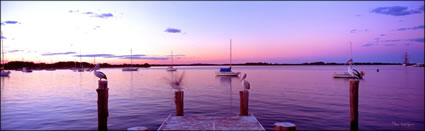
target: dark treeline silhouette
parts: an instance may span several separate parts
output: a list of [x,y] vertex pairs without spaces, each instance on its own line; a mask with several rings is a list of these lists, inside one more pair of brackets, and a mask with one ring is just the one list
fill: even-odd
[[[10,70],[19,70],[23,68],[24,67],[35,69],[64,69],[79,68],[83,67],[84,68],[93,68],[94,66],[95,65],[85,62],[78,62],[70,61],[62,62],[58,62],[50,64],[44,63],[25,62],[19,61],[13,61],[6,63],[4,66],[5,69]],[[104,68],[121,67],[127,67],[132,65],[129,64],[113,65],[106,63],[99,63],[100,67]],[[151,66],[147,63],[143,64],[133,64],[132,66],[135,67],[149,67]]]
[[[58,62],[50,64],[44,63],[25,62],[19,61],[12,61],[5,64],[4,68],[8,70],[19,70],[23,68],[24,67],[35,69],[67,69],[84,67],[85,68],[93,68],[94,66],[93,64],[85,62],[76,62],[72,61]],[[251,66],[260,65],[264,66],[285,65],[343,65],[346,63],[339,63],[331,62],[327,63],[319,61],[320,62],[316,62],[297,64],[285,64],[277,63],[255,62],[249,62],[242,64],[233,64],[231,65],[240,66]],[[132,64],[134,65],[126,64],[122,64],[114,65],[106,63],[99,63],[100,67],[105,68],[109,68],[130,67],[130,66],[137,67],[141,67],[162,66],[171,66],[170,64],[153,64],[151,65],[147,63],[143,64]],[[173,66],[226,66],[230,64],[215,64],[199,63],[196,63],[192,64],[174,64]],[[368,62],[370,63],[364,62],[359,62],[357,63],[353,63],[353,65],[401,65],[401,63],[390,63]]]

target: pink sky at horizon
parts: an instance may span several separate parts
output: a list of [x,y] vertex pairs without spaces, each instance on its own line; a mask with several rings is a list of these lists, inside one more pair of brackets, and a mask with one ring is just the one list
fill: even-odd
[[[229,40],[232,39],[233,54],[233,63],[259,62],[280,63],[294,63],[315,62],[319,61],[343,63],[350,58],[350,40],[352,44],[354,62],[378,62],[401,63],[405,52],[409,52],[409,60],[413,63],[424,63],[424,26],[423,1],[400,2],[396,1],[340,1],[336,2],[324,1],[313,1],[247,2],[239,1],[225,2],[221,1],[205,2],[129,1],[120,2],[116,1],[100,2],[66,1],[45,2],[19,1],[1,1],[1,26],[6,61],[32,61],[36,62],[79,61],[79,54],[85,55],[110,54],[114,58],[106,58],[96,57],[96,62],[113,64],[130,63],[130,59],[123,59],[133,48],[133,54],[141,54],[146,55],[133,60],[133,64],[170,64],[169,56],[172,50],[180,58],[173,61],[177,64],[204,63],[219,64],[229,62]],[[93,63],[93,57],[82,57],[82,61]],[[168,28],[176,29],[177,32],[166,32]],[[17,24],[11,24],[10,21],[17,21]],[[387,10],[376,11],[382,7]],[[65,55],[64,52],[74,52]],[[42,55],[51,53],[55,55]],[[397,10],[396,8],[406,8]]]

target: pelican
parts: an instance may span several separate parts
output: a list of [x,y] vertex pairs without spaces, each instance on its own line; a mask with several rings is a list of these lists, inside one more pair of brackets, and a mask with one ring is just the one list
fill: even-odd
[[247,75],[245,72],[243,76],[241,79],[242,86],[246,88],[244,89],[250,89],[250,83],[246,80],[245,80],[247,76]]
[[178,79],[174,81],[175,80],[171,80],[171,85],[173,89],[180,90],[182,89],[181,84],[182,86],[182,81],[184,77],[184,71],[183,71],[180,77],[176,78]]
[[352,68],[350,64],[348,68],[348,73],[352,76],[359,79],[362,79],[363,73],[364,72],[360,72],[360,74],[357,70]]
[[106,80],[107,80],[107,79],[106,75],[102,72],[96,70],[100,69],[100,68],[99,64],[96,64],[96,65],[93,69],[92,71],[94,71],[94,75],[99,78],[101,78],[99,80],[103,79],[102,78]]

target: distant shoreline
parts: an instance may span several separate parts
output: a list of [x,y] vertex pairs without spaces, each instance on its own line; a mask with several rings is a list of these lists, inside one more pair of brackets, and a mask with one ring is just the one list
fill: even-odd
[[[28,62],[16,61],[12,61],[5,64],[4,69],[9,70],[18,70],[23,68],[24,67],[35,69],[61,69],[84,68],[93,68],[94,66],[93,64],[85,62],[75,62],[71,61],[61,62],[57,62],[52,64],[40,63]],[[328,63],[322,62],[316,62],[296,64],[284,64],[276,63],[254,62],[247,62],[249,63],[240,64],[242,63],[236,64],[231,64],[234,66],[297,66],[320,65],[345,65],[345,63],[336,63],[332,62]],[[134,65],[126,64],[122,64],[114,65],[106,63],[99,63],[102,68],[110,68],[135,67],[139,67],[143,68],[156,67],[171,66],[171,64],[147,64],[149,63],[141,64],[132,64]],[[175,64],[172,66],[229,66],[229,64],[215,64],[199,63],[195,63],[193,64]],[[353,65],[403,65],[400,63],[393,63],[365,62],[360,62],[358,63],[353,63]],[[422,67],[425,65],[423,64],[408,64],[408,66],[414,65]]]

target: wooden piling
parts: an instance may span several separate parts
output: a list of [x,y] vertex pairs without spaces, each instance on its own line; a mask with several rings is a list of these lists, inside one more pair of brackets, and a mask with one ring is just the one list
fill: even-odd
[[240,116],[248,116],[248,105],[249,91],[247,90],[242,90],[244,91],[240,91]]
[[107,86],[107,81],[98,80],[98,89],[96,89],[98,95],[98,99],[97,103],[98,107],[98,129],[101,130],[107,130],[107,120],[109,112],[108,111],[108,92],[109,88]]
[[184,92],[180,90],[176,91],[175,92],[175,96],[176,112],[176,116],[184,116]]
[[355,79],[351,80],[350,81],[350,130],[353,131],[358,131],[358,105],[359,87],[359,80],[353,80]]
[[274,130],[277,131],[296,131],[296,125],[292,123],[288,122],[278,122],[274,124]]

